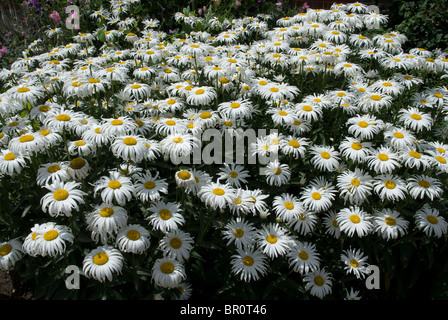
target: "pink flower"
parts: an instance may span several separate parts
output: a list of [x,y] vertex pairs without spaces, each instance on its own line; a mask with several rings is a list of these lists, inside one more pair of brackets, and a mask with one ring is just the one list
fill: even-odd
[[241,6],[243,4],[239,1],[235,1],[237,2],[235,3],[237,7]]
[[56,11],[54,11],[48,16],[53,19],[53,21],[55,24],[59,22],[61,19],[61,18],[58,12]]
[[0,57],[1,59],[3,55],[6,54],[7,50],[7,47],[3,46],[2,47],[0,50]]

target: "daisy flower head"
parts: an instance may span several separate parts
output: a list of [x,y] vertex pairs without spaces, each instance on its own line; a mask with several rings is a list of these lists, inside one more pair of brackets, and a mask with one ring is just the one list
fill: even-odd
[[366,158],[367,163],[369,168],[377,173],[384,174],[388,173],[392,173],[397,168],[401,167],[401,163],[399,162],[399,158],[398,154],[388,147],[382,146],[377,149],[372,151],[372,154]]
[[235,194],[235,189],[228,184],[224,184],[217,182],[212,182],[207,185],[203,186],[198,193],[198,197],[208,206],[214,209],[223,209],[230,205],[235,197],[236,193]]
[[329,211],[325,213],[322,219],[323,223],[325,227],[325,231],[326,235],[327,233],[333,236],[334,238],[339,239],[341,232],[339,224],[337,219],[337,215],[336,211],[330,210]]
[[27,161],[29,158],[28,156],[19,154],[15,154],[8,149],[0,150],[0,173],[2,174],[11,176],[15,174],[19,174],[28,166]]
[[18,137],[12,138],[9,142],[8,147],[13,153],[18,154],[30,155],[31,156],[36,154],[41,153],[46,150],[48,143],[46,137],[41,135],[38,133],[32,133],[30,134],[25,134]]
[[103,120],[101,124],[101,133],[109,137],[115,137],[129,135],[133,135],[138,125],[136,124],[134,120],[127,116],[121,116],[116,118],[108,118]]
[[223,233],[224,239],[227,240],[227,246],[233,243],[236,247],[240,249],[244,247],[249,247],[253,245],[256,233],[256,229],[252,223],[247,221],[245,218],[240,217],[236,217],[226,224],[222,233]]
[[270,186],[280,186],[285,184],[289,181],[291,174],[290,167],[286,164],[281,164],[278,160],[274,160],[269,162],[264,171],[264,173],[266,176],[266,180]]
[[334,194],[322,187],[309,185],[302,192],[300,199],[304,207],[312,211],[317,212],[322,212],[328,210],[332,205],[334,198]]
[[120,175],[120,173],[111,171],[108,176],[103,176],[98,179],[94,184],[94,197],[98,193],[100,193],[102,201],[106,203],[113,203],[115,200],[117,204],[123,204],[131,200],[133,196],[134,190],[132,179],[126,176]]
[[191,105],[196,106],[200,106],[209,105],[216,99],[217,95],[216,90],[212,87],[203,86],[201,87],[197,87],[188,92],[186,99],[186,102]]
[[434,236],[439,238],[446,234],[448,227],[448,223],[445,219],[440,213],[438,209],[424,207],[426,208],[419,209],[414,215],[415,222],[418,229],[424,231],[427,236]]
[[174,300],[186,300],[190,299],[193,290],[191,284],[187,282],[181,282],[177,287],[178,293],[174,296]]
[[163,194],[168,194],[168,184],[165,179],[159,178],[159,172],[157,172],[153,175],[148,169],[144,172],[138,173],[133,177],[134,181],[134,190],[136,198],[143,202],[154,201],[160,200]]
[[42,165],[38,170],[36,181],[38,185],[42,186],[46,184],[51,184],[57,181],[66,181],[71,179],[66,170],[66,163],[62,162],[51,162]]
[[114,237],[120,229],[126,226],[128,221],[128,214],[125,208],[106,203],[101,203],[103,204],[96,205],[92,211],[86,214],[85,220],[87,224],[87,230],[91,231],[91,236],[92,240],[96,242],[101,241],[101,243],[106,244],[108,240]]
[[291,135],[280,141],[280,149],[284,154],[288,155],[292,155],[295,159],[302,158],[304,157],[307,150],[307,146],[309,145],[310,141],[306,138],[301,137],[297,137],[293,135]]
[[358,206],[349,206],[351,207],[341,209],[337,214],[336,219],[337,222],[341,231],[351,237],[355,234],[359,237],[363,237],[370,233],[373,227],[371,215]]
[[412,146],[409,146],[400,150],[398,154],[399,156],[399,160],[405,167],[409,168],[413,168],[423,170],[428,169],[431,165],[431,160],[429,156],[425,154],[420,153],[420,151],[414,143]]
[[428,198],[432,201],[441,197],[443,193],[442,184],[438,179],[425,175],[411,175],[407,180],[407,188],[411,196],[415,199],[421,199]]
[[141,254],[149,248],[150,244],[150,235],[148,230],[138,224],[131,224],[121,228],[116,237],[116,244],[118,249],[123,252],[129,252],[137,254]]
[[347,120],[348,129],[348,133],[361,140],[374,138],[382,129],[382,124],[383,124],[382,120],[378,119],[374,116],[366,114],[367,115],[361,115],[353,117]]
[[289,266],[295,271],[303,275],[315,270],[317,270],[320,266],[320,258],[316,248],[315,244],[308,242],[301,242],[297,241],[291,246],[291,250],[287,254]]
[[37,254],[43,256],[48,256],[53,257],[64,253],[66,249],[66,244],[68,243],[72,244],[74,240],[74,236],[71,230],[66,226],[62,225],[58,225],[54,222],[44,223],[45,224],[40,225],[39,231],[39,235],[35,238],[36,244],[35,242],[36,248],[35,249]]
[[108,245],[104,245],[96,248],[89,252],[85,257],[83,261],[83,272],[88,278],[92,278],[100,282],[111,281],[113,280],[113,274],[121,274],[123,266],[123,255],[119,250],[112,246]]
[[40,203],[44,212],[48,212],[52,217],[56,217],[62,215],[69,217],[73,215],[73,211],[78,211],[81,205],[85,203],[84,198],[87,194],[80,189],[81,183],[72,181],[63,182],[59,181],[56,181],[50,185],[43,186],[50,191],[45,195],[41,199]]
[[180,262],[188,260],[190,256],[190,252],[194,244],[194,240],[189,233],[183,231],[178,229],[166,233],[159,243],[159,247],[163,252],[164,256],[173,258]]
[[385,142],[389,144],[394,148],[398,150],[408,147],[413,145],[413,144],[416,140],[415,136],[409,131],[407,129],[396,127],[392,127],[385,130],[384,131],[384,136]]
[[294,219],[295,215],[299,214],[302,210],[302,204],[297,197],[291,194],[284,193],[279,196],[275,196],[273,202],[273,208],[276,213],[276,216],[283,221],[289,222]]
[[373,181],[371,176],[360,169],[356,167],[354,171],[348,170],[337,176],[337,186],[340,191],[340,195],[344,200],[349,202],[350,204],[361,205],[372,193],[373,186],[372,181]]
[[292,239],[292,238],[288,233],[286,229],[277,224],[271,223],[267,225],[263,225],[261,229],[259,229],[256,237],[256,242],[262,252],[266,255],[271,258],[275,258],[279,256],[284,256],[289,251]]
[[159,230],[165,233],[171,231],[176,230],[185,223],[185,219],[182,215],[182,211],[179,205],[173,202],[167,202],[160,200],[152,203],[148,210],[152,214],[146,218],[148,220],[155,230]]
[[181,282],[186,279],[185,269],[182,263],[172,258],[165,257],[163,258],[157,259],[153,266],[152,271],[152,279],[156,285],[165,288],[177,288]]
[[255,281],[259,279],[267,273],[267,258],[261,251],[254,247],[249,247],[237,248],[237,253],[231,256],[231,268],[232,272],[237,276],[239,275],[240,280],[247,282],[254,280]]
[[403,123],[405,127],[417,132],[423,131],[424,129],[429,130],[431,129],[433,122],[431,115],[423,112],[418,109],[419,108],[414,107],[410,107],[405,109],[401,109],[399,112],[399,120]]
[[91,168],[88,162],[85,158],[81,157],[76,157],[71,160],[67,163],[66,167],[66,171],[67,173],[70,177],[71,178],[75,180],[81,180],[85,178],[89,175]]
[[145,158],[148,151],[145,145],[146,140],[140,136],[127,135],[121,136],[115,138],[111,145],[111,150],[115,157],[119,158],[125,161],[131,161],[135,163],[139,163]]
[[399,212],[388,208],[385,208],[375,213],[373,222],[374,226],[374,231],[384,239],[388,240],[395,239],[399,237],[404,236],[407,232],[409,226],[409,222],[401,216]]
[[309,148],[309,151],[312,156],[311,161],[312,165],[317,169],[321,171],[333,171],[339,166],[340,156],[338,151],[332,146],[322,146],[316,145]]
[[319,298],[322,299],[328,294],[332,292],[332,284],[333,279],[331,273],[325,270],[325,266],[324,268],[318,268],[305,274],[302,280],[306,283],[305,285],[305,289],[310,291],[310,294]]
[[16,262],[20,260],[23,256],[22,242],[16,238],[8,241],[0,242],[0,270],[6,271],[15,265]]
[[373,187],[374,191],[378,194],[383,201],[387,200],[395,202],[405,199],[408,192],[404,180],[397,176],[390,174],[382,174],[384,175],[379,175],[374,178],[373,183]]
[[353,273],[358,279],[362,279],[368,274],[367,269],[368,265],[366,261],[368,257],[363,253],[361,249],[353,249],[352,248],[343,251],[340,258],[345,265],[344,269],[346,270],[347,274]]
[[220,168],[220,172],[218,172],[219,180],[223,179],[227,183],[228,183],[233,187],[240,188],[242,183],[243,184],[247,183],[247,179],[245,179],[250,177],[249,172],[249,171],[244,168],[244,166],[232,163],[230,165],[224,162],[224,166]]

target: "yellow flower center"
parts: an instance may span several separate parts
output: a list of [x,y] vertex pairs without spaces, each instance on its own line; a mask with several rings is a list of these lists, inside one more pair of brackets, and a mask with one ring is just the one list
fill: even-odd
[[201,95],[205,93],[205,90],[203,89],[199,89],[195,91],[196,96],[197,95]]
[[247,256],[243,258],[243,261],[244,265],[248,266],[252,266],[254,263],[254,259],[252,257],[248,256]]
[[307,252],[302,250],[300,251],[299,251],[298,255],[301,260],[308,260],[309,256]]
[[225,194],[225,191],[223,189],[219,188],[214,188],[212,192],[216,195],[221,196]]
[[23,135],[25,136],[21,136],[19,139],[19,140],[21,143],[33,141],[34,140],[34,136],[30,135]]
[[118,125],[122,125],[123,123],[123,121],[118,119],[113,120],[111,121],[111,125],[118,126]]
[[244,236],[244,231],[241,229],[238,228],[234,230],[234,233],[235,237],[240,238]]
[[440,156],[438,156],[437,155],[436,160],[443,164],[446,164],[446,159]]
[[320,193],[318,192],[313,192],[312,194],[312,198],[315,200],[320,200],[322,197]]
[[51,165],[53,166],[49,166],[47,169],[47,172],[50,173],[54,173],[60,170],[62,168],[58,165]]
[[114,190],[121,188],[122,184],[117,180],[113,180],[108,183],[109,188],[113,189]]
[[47,231],[44,235],[44,239],[47,241],[51,241],[57,238],[58,236],[58,231],[54,230],[49,230],[51,231]]
[[321,153],[321,157],[325,159],[329,159],[330,158],[330,154],[329,153],[324,151],[324,152]]
[[29,92],[30,90],[29,88],[23,87],[18,89],[17,90],[18,93],[22,93]]
[[325,282],[322,276],[319,275],[315,277],[314,280],[314,284],[317,286],[323,286],[324,282]]
[[12,246],[9,244],[4,244],[4,245],[0,247],[0,256],[5,256],[9,254],[12,250]]
[[69,194],[66,190],[62,189],[58,189],[60,190],[55,191],[53,195],[54,199],[58,201],[62,201],[68,198]]
[[426,180],[421,180],[417,183],[422,187],[424,188],[428,188],[432,185]]
[[44,112],[46,112],[50,110],[50,107],[48,106],[41,106],[40,108],[39,106],[39,111]]
[[279,88],[274,87],[270,88],[270,91],[273,92],[277,92],[280,90],[278,89]]
[[404,135],[400,132],[394,132],[394,136],[399,139],[405,138],[404,137]]
[[384,183],[386,188],[389,189],[394,189],[396,186],[396,184],[392,181],[389,180]]
[[311,107],[312,106],[306,105],[302,107],[302,110],[308,112],[312,111],[314,109]]
[[273,170],[272,170],[275,175],[278,175],[282,173],[282,172],[281,168],[273,168]]
[[70,121],[71,119],[72,118],[68,115],[64,114],[61,114],[57,116],[56,119],[56,120],[61,121]]
[[139,239],[140,237],[140,233],[136,230],[129,230],[126,235],[127,238],[133,241],[135,241]]
[[89,81],[89,83],[93,84],[96,83],[100,83],[100,79],[96,78],[90,78]]
[[209,112],[203,112],[200,114],[200,118],[205,119],[211,118],[212,116],[213,115]]
[[169,243],[171,247],[175,249],[179,249],[182,245],[182,240],[176,237],[174,237],[170,239]]
[[284,204],[286,208],[286,209],[290,210],[294,209],[294,204],[292,202],[288,201]]
[[123,143],[127,145],[132,146],[137,144],[137,140],[135,138],[131,137],[127,137],[123,139]]
[[7,153],[6,155],[5,153],[4,160],[9,161],[15,160],[16,158],[14,154],[12,153]]
[[93,257],[93,262],[97,265],[103,265],[107,263],[109,259],[108,255],[106,253],[102,252],[101,252],[97,254]]
[[379,101],[383,98],[379,95],[371,95],[371,97],[370,98],[375,101]]
[[171,218],[171,212],[167,209],[161,209],[159,212],[159,216],[161,219],[166,221],[167,220]]
[[180,171],[177,175],[180,179],[185,180],[187,180],[191,178],[191,173],[187,171],[183,170],[184,171]]
[[357,215],[355,214],[350,216],[350,221],[355,224],[359,223],[360,221],[360,217]]
[[383,153],[382,153],[378,155],[378,159],[380,159],[382,161],[388,161],[389,159],[388,155],[387,155]]
[[354,268],[358,268],[359,264],[357,260],[353,259],[350,261],[350,265]]
[[390,87],[393,85],[389,82],[385,82],[381,84],[386,87]]
[[287,116],[288,114],[286,111],[282,110],[278,111],[278,114],[282,116]]
[[409,151],[409,152],[408,154],[412,157],[419,159],[421,158],[421,154],[419,152],[415,151]]
[[358,121],[358,126],[364,128],[366,128],[368,125],[369,124],[365,121],[360,121],[359,123]]
[[294,148],[298,148],[300,147],[300,143],[296,140],[290,140],[289,142],[289,146],[290,146]]
[[238,177],[238,173],[233,171],[229,173],[230,177],[234,178]]
[[355,178],[351,180],[351,184],[354,186],[358,187],[360,185],[360,181],[357,179]]
[[105,207],[99,210],[99,215],[102,217],[109,217],[113,215],[114,214],[114,210],[112,208],[108,207]]
[[432,215],[428,215],[426,219],[428,219],[426,220],[432,224],[436,224],[438,223],[438,219],[434,216]]
[[240,107],[240,103],[234,102],[235,103],[231,103],[230,106],[231,108],[235,109]]
[[441,153],[445,153],[446,152],[444,148],[439,148],[441,147],[437,148],[437,151]]
[[84,146],[85,144],[85,142],[81,140],[77,141],[75,143],[76,146]]
[[420,120],[423,118],[418,114],[412,114],[410,117],[415,120]]
[[135,84],[131,86],[132,87],[130,88],[135,90],[136,89],[140,89],[141,87],[141,85],[137,84]]
[[72,160],[71,161],[69,167],[70,165],[70,168],[77,170],[75,169],[80,169],[85,166],[86,162],[84,159],[80,158],[76,158]]
[[266,238],[267,242],[271,244],[275,244],[277,242],[278,238],[274,235],[268,235]]
[[394,218],[390,217],[386,217],[385,219],[385,223],[390,226],[392,226],[396,224],[396,220]]
[[156,184],[152,181],[148,181],[144,183],[144,188],[150,190],[154,188],[155,188]]
[[165,274],[171,274],[173,272],[175,268],[173,263],[169,262],[165,262],[161,264],[160,267],[161,272]]
[[351,148],[355,150],[359,150],[362,149],[362,144],[360,143],[355,142],[357,143],[352,143]]

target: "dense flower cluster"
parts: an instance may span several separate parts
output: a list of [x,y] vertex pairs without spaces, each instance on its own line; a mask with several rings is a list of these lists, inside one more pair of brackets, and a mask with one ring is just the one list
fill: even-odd
[[[67,254],[81,233],[90,235],[82,263],[85,276],[103,282],[119,278],[130,254],[142,255],[155,287],[180,289],[173,297],[183,299],[195,294],[189,280],[193,253],[206,239],[222,244],[234,281],[255,282],[274,272],[299,274],[304,290],[290,294],[297,297],[304,293],[322,298],[331,296],[334,284],[346,281],[335,273],[355,276],[360,287],[368,273],[367,265],[379,263],[358,240],[396,242],[414,231],[422,237],[443,237],[447,231],[444,193],[448,171],[448,152],[446,114],[448,110],[448,90],[446,86],[448,59],[442,54],[416,48],[404,53],[405,36],[397,32],[380,33],[376,30],[388,20],[386,15],[368,11],[364,3],[333,5],[331,10],[311,10],[275,20],[268,14],[223,21],[179,13],[174,17],[178,22],[190,25],[194,31],[179,39],[157,29],[157,19],[138,20],[128,14],[139,0],[110,1],[88,17],[103,23],[101,29],[75,35],[73,41],[37,55],[29,54],[39,42],[32,43],[27,56],[14,62],[11,70],[0,70],[5,89],[0,95],[1,130],[0,171],[3,193],[35,189],[28,233],[11,237],[6,230],[1,233],[0,266],[6,270],[20,260]],[[246,156],[278,155],[266,165],[231,163],[173,165],[176,159],[194,154],[195,147],[207,145],[195,135],[209,129],[238,136],[240,129],[276,129],[264,137],[260,137],[244,150]],[[338,263],[327,261],[322,243],[334,248]],[[349,298],[360,298],[349,286],[344,284]],[[194,30],[197,24],[210,25],[209,32]],[[274,261],[283,261],[283,269],[273,270]],[[55,28],[46,35],[51,38],[58,32]],[[210,248],[208,260],[216,253]]]

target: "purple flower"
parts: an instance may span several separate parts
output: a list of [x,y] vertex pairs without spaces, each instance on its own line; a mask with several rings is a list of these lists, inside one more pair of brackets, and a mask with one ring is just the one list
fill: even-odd
[[237,7],[241,6],[243,4],[239,1],[235,1],[237,2],[235,3]]

